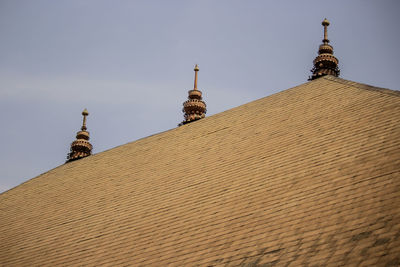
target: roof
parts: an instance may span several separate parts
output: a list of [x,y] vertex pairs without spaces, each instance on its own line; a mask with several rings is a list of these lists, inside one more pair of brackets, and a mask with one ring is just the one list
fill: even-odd
[[7,266],[125,266],[282,266],[319,265],[323,266],[354,265],[362,263],[366,266],[394,266],[400,262],[400,92],[360,84],[329,76],[324,77],[195,122],[60,166],[0,195],[0,262]]

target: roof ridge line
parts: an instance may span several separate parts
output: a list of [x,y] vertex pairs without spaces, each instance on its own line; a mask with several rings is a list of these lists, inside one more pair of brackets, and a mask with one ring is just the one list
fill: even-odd
[[326,75],[320,78],[325,79],[338,83],[348,85],[361,89],[372,91],[376,91],[384,94],[396,96],[400,97],[400,91],[381,87],[374,86],[363,83],[353,81],[337,77],[335,77],[331,75]]

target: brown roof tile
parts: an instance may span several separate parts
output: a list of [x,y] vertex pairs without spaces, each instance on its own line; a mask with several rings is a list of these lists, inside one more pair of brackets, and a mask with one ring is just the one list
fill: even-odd
[[307,265],[336,266],[340,264],[368,266],[394,266],[400,262],[400,115],[400,92],[364,85],[328,76],[316,80],[175,129],[155,135],[58,167],[0,195],[0,262],[5,266],[124,266],[296,266]]

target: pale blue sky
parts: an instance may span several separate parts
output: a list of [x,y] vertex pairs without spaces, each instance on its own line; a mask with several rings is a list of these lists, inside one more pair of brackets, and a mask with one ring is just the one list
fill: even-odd
[[347,1],[235,1],[231,0],[189,1],[168,1],[34,0],[0,0],[0,136],[2,150],[0,156],[0,192],[15,186],[65,162],[69,147],[81,125],[81,113],[84,108],[89,109],[88,126],[95,153],[163,131],[174,128],[183,119],[181,108],[193,83],[193,68],[196,63],[200,65],[199,84],[208,107],[208,116],[306,82],[324,32],[320,22],[326,17],[330,20],[329,37],[339,59],[341,78],[397,90],[400,84],[399,69],[400,56],[398,52],[400,1],[379,0]]

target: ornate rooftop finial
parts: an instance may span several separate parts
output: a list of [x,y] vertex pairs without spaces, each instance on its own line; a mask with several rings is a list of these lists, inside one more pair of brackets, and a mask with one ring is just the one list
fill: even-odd
[[333,47],[329,43],[327,28],[330,23],[326,18],[321,22],[324,27],[324,39],[321,41],[324,43],[319,46],[318,56],[313,61],[314,66],[312,70],[311,69],[312,75],[308,80],[313,80],[322,76],[327,75],[332,75],[338,77],[340,73],[338,66],[338,60],[333,54]]
[[70,153],[68,153],[67,160],[67,162],[70,162],[91,155],[92,147],[92,146],[88,140],[89,140],[89,132],[87,131],[86,122],[86,118],[89,114],[86,108],[82,113],[83,117],[83,123],[81,129],[81,131],[77,132],[76,139],[76,140],[71,143]]
[[194,70],[195,71],[194,88],[193,90],[188,91],[188,100],[183,103],[183,107],[182,111],[184,112],[184,120],[183,122],[178,125],[180,126],[186,124],[193,121],[198,120],[205,117],[206,109],[206,105],[204,101],[202,99],[202,92],[199,90],[197,88],[198,73],[199,69],[198,65],[196,63]]

